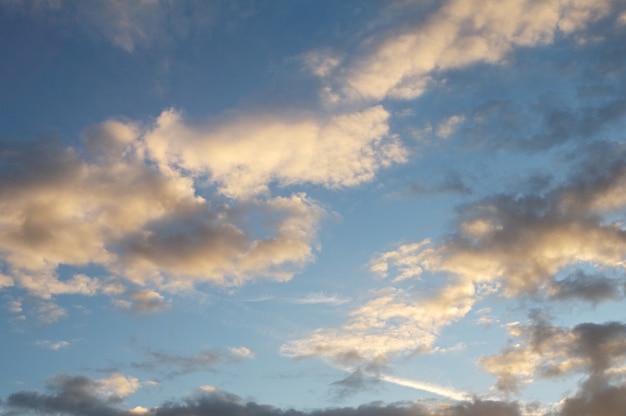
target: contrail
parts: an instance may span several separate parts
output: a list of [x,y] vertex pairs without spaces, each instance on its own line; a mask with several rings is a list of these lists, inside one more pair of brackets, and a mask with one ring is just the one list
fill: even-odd
[[396,377],[388,375],[381,374],[377,376],[381,380],[391,383],[439,395],[448,398],[459,401],[471,399],[472,395],[469,393],[457,390],[451,387],[443,386],[431,383],[423,382],[415,380]]
[[[386,382],[427,392],[458,401],[469,400],[471,399],[473,395],[467,392],[457,390],[453,388],[432,383],[424,382],[416,380],[403,378],[377,373],[370,372],[365,370],[360,370],[366,375]],[[356,370],[345,367],[333,365],[346,372],[352,372]]]

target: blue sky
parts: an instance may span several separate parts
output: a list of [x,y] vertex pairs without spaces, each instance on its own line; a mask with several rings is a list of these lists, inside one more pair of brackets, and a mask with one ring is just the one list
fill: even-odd
[[626,318],[624,314],[626,242],[626,149],[622,135],[626,124],[626,3],[616,0],[378,1],[0,0],[0,356],[0,413],[4,415],[284,415],[545,416],[620,415],[626,405]]

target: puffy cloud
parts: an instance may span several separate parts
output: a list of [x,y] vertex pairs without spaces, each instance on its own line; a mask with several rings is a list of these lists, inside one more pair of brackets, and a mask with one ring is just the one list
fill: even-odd
[[[557,279],[573,267],[582,267],[622,271],[626,257],[626,234],[620,221],[606,221],[604,216],[619,215],[625,204],[623,185],[626,175],[623,146],[618,144],[599,144],[595,150],[591,149],[577,166],[569,180],[542,195],[496,195],[460,208],[458,231],[437,244],[428,240],[401,245],[396,249],[375,256],[370,263],[370,269],[381,278],[391,278],[395,286],[378,291],[362,306],[351,311],[346,323],[336,328],[320,328],[303,338],[284,344],[280,350],[288,357],[319,357],[343,364],[384,361],[397,357],[436,350],[435,343],[442,328],[466,316],[480,298],[501,292],[510,297],[546,294],[556,300],[574,296],[592,301],[610,300],[621,294],[616,290],[617,281],[590,279]],[[521,364],[517,374],[524,376],[534,372],[533,359],[527,350],[514,350],[503,365],[515,362]],[[417,280],[437,278],[442,284],[421,291],[418,285],[407,286]],[[603,164],[591,163],[602,155]],[[605,157],[610,148],[611,157]]]
[[[589,267],[622,270],[626,256],[626,236],[620,221],[606,221],[625,206],[624,183],[626,179],[626,167],[621,159],[624,153],[623,146],[616,144],[599,144],[596,148],[588,150],[584,157],[585,161],[577,165],[577,172],[563,185],[556,187],[542,195],[515,195],[503,194],[486,198],[474,204],[463,206],[457,233],[447,240],[435,245],[426,242],[407,244],[380,257],[374,265],[376,269],[383,270],[390,264],[399,264],[405,271],[399,276],[414,277],[425,271],[452,275],[461,281],[476,284],[498,282],[503,284],[504,293],[509,296],[537,293],[537,289],[547,287],[558,298],[563,298],[567,286],[579,297],[585,296],[582,292],[586,287],[588,299],[609,299],[618,293],[585,279],[585,284],[571,279],[555,280],[560,273],[567,272],[568,268],[584,265]],[[592,162],[601,155],[607,156],[601,166]],[[607,151],[614,153],[609,158]],[[605,285],[615,283],[604,281]]]
[[140,388],[140,384],[137,378],[131,376],[127,376],[120,373],[115,373],[105,379],[99,379],[95,381],[95,393],[107,397],[125,397],[135,392]]
[[618,367],[626,362],[626,327],[623,323],[611,322],[603,324],[583,323],[570,329],[552,325],[540,315],[534,317],[529,325],[513,325],[509,327],[509,333],[520,341],[494,355],[481,358],[480,363],[485,369],[497,376],[497,387],[504,392],[516,392],[522,384],[530,382],[534,377],[560,377],[581,372],[587,376],[582,385],[583,390],[591,394],[606,388],[613,375],[609,370]]
[[550,1],[528,0],[513,0],[491,3],[487,5],[480,1],[449,0],[420,25],[393,31],[382,38],[367,38],[362,44],[363,54],[342,61],[328,51],[311,53],[306,61],[314,73],[324,78],[330,84],[331,91],[325,94],[330,97],[353,99],[380,100],[386,98],[412,99],[422,94],[429,85],[433,72],[464,67],[478,63],[499,63],[505,60],[508,53],[517,46],[530,46],[550,44],[558,33],[571,34],[608,15],[611,10],[611,3],[588,0]]
[[25,391],[12,394],[6,399],[6,406],[12,409],[18,409],[16,414],[9,410],[8,415],[29,413],[44,414],[81,415],[116,415],[129,414],[118,409],[116,405],[122,401],[125,396],[136,391],[140,385],[136,378],[114,373],[110,378],[96,380],[81,376],[72,376],[62,375],[54,377],[46,384],[52,394],[44,394],[34,391]]
[[371,181],[379,168],[406,161],[406,151],[397,139],[389,135],[388,119],[389,115],[381,105],[358,112],[343,114],[321,119],[310,116],[296,116],[282,119],[275,116],[239,116],[229,121],[206,128],[191,126],[184,122],[180,113],[173,111],[163,112],[159,117],[154,128],[145,134],[146,147],[152,158],[163,166],[182,168],[199,175],[208,174],[211,180],[219,184],[221,192],[232,197],[243,197],[266,192],[270,183],[275,182],[283,186],[304,183],[320,184],[332,188],[352,186]]
[[574,397],[570,397],[564,400],[562,408],[558,414],[560,416],[574,416],[595,415],[618,416],[622,413],[624,408],[626,408],[626,384],[619,386],[609,386],[593,393],[585,392],[581,392]]
[[[283,281],[288,280],[313,258],[317,225],[325,211],[303,193],[272,197],[268,194],[269,184],[290,185],[312,183],[332,187],[353,186],[372,179],[380,168],[405,160],[406,150],[388,131],[386,110],[379,106],[359,112],[321,119],[303,117],[292,119],[241,116],[230,122],[220,122],[213,126],[189,126],[175,110],[164,111],[153,126],[110,120],[90,128],[85,133],[85,147],[66,148],[50,143],[5,144],[0,151],[3,163],[0,179],[1,214],[0,249],[8,274],[0,282],[5,286],[15,285],[42,299],[62,294],[93,295],[99,293],[125,296],[115,301],[118,307],[133,311],[159,310],[166,304],[152,288],[171,291],[191,289],[198,281],[224,285],[240,285],[251,279],[262,277]],[[81,267],[91,265],[103,266],[111,276],[102,278],[80,273],[59,277],[58,265]],[[228,200],[197,187],[196,182],[217,186],[219,192],[232,198]],[[125,281],[139,286],[139,290],[126,290]],[[252,226],[248,220],[252,215],[263,220]],[[213,203],[207,197],[222,201]]]

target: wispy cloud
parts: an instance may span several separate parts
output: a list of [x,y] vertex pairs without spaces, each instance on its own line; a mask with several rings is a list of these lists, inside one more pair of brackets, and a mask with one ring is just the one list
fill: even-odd
[[488,8],[478,1],[455,0],[446,2],[419,25],[402,27],[396,31],[366,39],[363,43],[361,53],[343,60],[339,52],[320,51],[312,55],[317,58],[308,60],[311,70],[327,82],[326,100],[334,101],[343,99],[377,101],[386,98],[413,99],[423,94],[428,88],[434,72],[466,67],[478,63],[498,64],[505,61],[507,55],[516,47],[525,47],[552,43],[557,34],[571,35],[609,14],[611,9],[610,2],[581,1],[567,2],[529,0],[492,4]]
[[58,341],[44,340],[39,340],[35,342],[36,345],[45,348],[55,351],[68,347],[72,344],[79,341],[81,339],[72,339],[70,340],[62,340]]
[[340,305],[349,302],[350,298],[345,297],[341,297],[337,295],[330,295],[323,292],[318,292],[316,293],[311,293],[301,298],[290,298],[288,302],[299,304],[327,304]]
[[236,363],[246,359],[254,359],[254,352],[250,349],[243,346],[229,348],[225,351],[217,349],[208,349],[202,352],[194,354],[187,354],[173,353],[161,351],[155,351],[148,349],[144,353],[149,358],[144,361],[134,362],[130,365],[134,368],[149,371],[156,371],[163,374],[166,379],[173,379],[185,374],[200,371],[215,371],[218,366],[230,363]]

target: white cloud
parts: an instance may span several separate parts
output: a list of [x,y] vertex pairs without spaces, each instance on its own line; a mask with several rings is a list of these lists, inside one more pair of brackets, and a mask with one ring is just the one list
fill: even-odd
[[436,134],[440,137],[446,139],[450,137],[455,133],[459,126],[461,124],[465,121],[465,117],[461,115],[454,115],[449,117],[439,124],[437,128]]
[[218,391],[219,390],[215,387],[210,385],[203,385],[199,387],[200,390],[207,393],[213,393]]
[[[361,111],[320,120],[309,117],[286,119],[242,116],[233,121],[204,127],[187,125],[176,111],[165,111],[154,126],[140,127],[139,123],[110,120],[90,128],[85,132],[85,148],[61,148],[45,143],[15,145],[3,154],[9,167],[0,179],[4,203],[0,209],[4,223],[0,231],[0,250],[9,274],[4,281],[14,280],[16,285],[41,298],[64,294],[92,295],[100,293],[116,296],[116,305],[129,309],[139,304],[138,294],[157,293],[151,289],[175,291],[192,289],[198,281],[222,285],[239,285],[259,277],[287,281],[313,259],[317,227],[325,211],[303,193],[272,197],[267,193],[272,182],[283,186],[310,183],[332,187],[354,186],[372,179],[381,167],[405,161],[406,151],[396,138],[389,136],[386,111],[379,106]],[[69,277],[57,275],[59,265],[83,266],[89,264],[99,265],[109,269],[106,278],[77,273]],[[220,191],[233,199],[215,204],[199,194],[195,183],[207,181],[217,185]],[[125,287],[128,280],[145,291],[129,292]],[[251,227],[247,216],[259,216],[263,220]]]
[[14,285],[14,282],[12,278],[1,273],[0,274],[0,289],[4,287],[10,287]]
[[312,293],[304,297],[290,300],[292,303],[301,304],[331,304],[338,305],[343,304],[349,301],[351,299],[337,296],[338,295],[328,295],[322,292]]
[[128,412],[133,415],[142,415],[147,414],[151,411],[150,410],[144,407],[140,406],[137,406],[132,409],[131,408]]
[[77,341],[75,340],[71,340],[67,341],[63,340],[59,341],[41,340],[35,342],[36,345],[41,347],[50,349],[56,351],[60,349],[68,347],[72,342]]
[[[514,47],[550,44],[557,33],[570,34],[607,15],[610,10],[610,1],[580,0],[511,0],[485,3],[479,0],[451,0],[446,2],[424,22],[415,27],[406,27],[382,37],[366,39],[362,44],[361,55],[342,61],[331,53],[314,52],[310,56],[319,58],[310,60],[311,70],[324,79],[332,90],[328,95],[338,95],[348,100],[361,99],[378,101],[387,98],[412,99],[419,96],[427,89],[434,71],[458,68],[482,62],[500,64]],[[335,56],[332,65],[326,65],[325,57]]]
[[168,307],[169,303],[165,301],[164,297],[160,294],[152,290],[145,289],[141,290],[129,291],[126,295],[126,299],[113,299],[112,302],[114,306],[123,311],[135,313],[153,313],[164,309]]
[[106,396],[116,396],[125,397],[137,391],[141,386],[141,384],[137,378],[119,373],[114,373],[106,378],[95,380],[95,393]]
[[171,110],[163,112],[158,118],[155,127],[145,134],[144,140],[150,156],[164,168],[183,169],[197,175],[209,174],[210,180],[219,184],[221,192],[230,197],[246,197],[267,192],[269,183],[275,182],[283,186],[306,183],[319,184],[332,188],[352,186],[371,181],[380,168],[405,161],[407,152],[397,139],[389,135],[388,112],[380,105],[357,112],[333,116],[326,119],[294,115],[292,119],[273,116],[241,116],[227,122],[205,127],[191,126],[185,123],[180,113]]
[[238,358],[244,359],[249,358],[254,358],[254,352],[249,349],[250,348],[244,347],[230,347],[229,350],[230,353],[233,357]]
[[388,288],[377,293],[375,297],[359,308],[351,311],[348,322],[337,328],[321,328],[314,331],[307,337],[281,345],[281,353],[291,358],[319,357],[342,363],[365,361],[370,362],[386,361],[398,356],[426,352],[432,350],[440,329],[451,322],[464,316],[474,303],[474,289],[472,285],[457,284],[448,286],[433,296],[420,298],[419,294],[395,288]]

